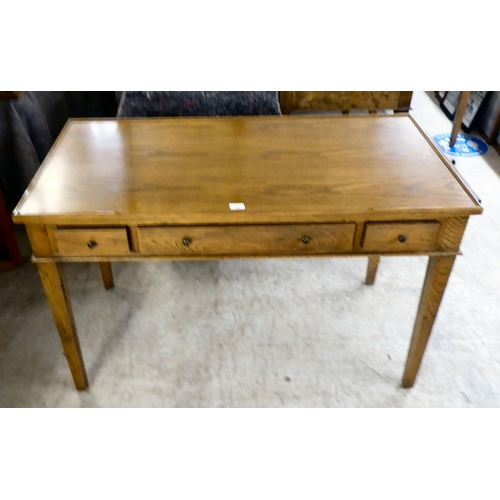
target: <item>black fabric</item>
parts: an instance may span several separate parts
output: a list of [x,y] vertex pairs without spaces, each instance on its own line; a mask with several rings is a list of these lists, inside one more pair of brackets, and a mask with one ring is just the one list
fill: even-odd
[[117,116],[121,118],[130,117],[179,116],[238,116],[261,115],[281,115],[278,95],[278,91],[146,91],[124,91],[121,98]]

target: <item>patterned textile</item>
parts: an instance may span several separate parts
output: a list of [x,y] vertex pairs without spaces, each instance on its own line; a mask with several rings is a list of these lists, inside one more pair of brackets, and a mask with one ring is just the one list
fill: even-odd
[[217,91],[213,92],[203,91],[180,91],[176,92],[154,91],[124,91],[121,97],[117,117],[130,117],[175,116],[237,116],[260,115],[281,115],[278,96],[278,91]]

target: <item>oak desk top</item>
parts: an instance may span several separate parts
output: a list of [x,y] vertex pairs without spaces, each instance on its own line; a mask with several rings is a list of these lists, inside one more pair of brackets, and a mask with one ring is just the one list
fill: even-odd
[[[368,116],[307,116],[211,118],[165,118],[90,120],[70,120],[13,213],[14,222],[30,223],[85,224],[101,225],[124,224],[244,224],[290,222],[336,222],[363,215],[375,220],[394,218],[396,212],[405,220],[437,218],[449,215],[464,216],[481,213],[482,209],[448,162],[408,115],[372,115]],[[228,204],[245,203],[245,211],[231,211]]]

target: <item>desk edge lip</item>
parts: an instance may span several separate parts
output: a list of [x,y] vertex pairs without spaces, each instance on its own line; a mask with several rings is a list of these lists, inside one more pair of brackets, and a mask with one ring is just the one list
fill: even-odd
[[270,215],[262,212],[247,213],[240,221],[232,214],[220,213],[206,214],[201,213],[185,214],[100,214],[96,213],[34,214],[30,215],[14,213],[11,219],[17,224],[37,224],[75,226],[152,226],[158,225],[171,226],[217,225],[221,226],[238,225],[321,224],[354,223],[383,220],[396,222],[407,221],[437,220],[453,217],[466,217],[483,213],[482,205],[476,205],[472,207],[448,208],[400,208],[387,210],[350,212],[315,213],[311,212],[296,213],[278,212]]
[[427,132],[425,132],[416,119],[410,112],[408,115],[410,119],[418,130],[451,173],[475,205],[481,207],[481,203],[480,200],[462,176],[454,167],[450,160],[446,156],[437,146],[434,141]]

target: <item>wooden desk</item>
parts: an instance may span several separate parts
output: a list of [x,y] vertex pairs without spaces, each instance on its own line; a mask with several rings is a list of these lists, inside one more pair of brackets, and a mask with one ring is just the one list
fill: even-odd
[[[44,286],[77,390],[87,389],[88,383],[61,263],[88,261],[100,263],[106,288],[113,286],[110,261],[188,260],[259,257],[369,256],[370,260],[366,281],[373,282],[380,255],[426,255],[430,257],[403,379],[403,386],[412,387],[470,214],[479,214],[483,210],[449,163],[408,115],[388,116],[369,115],[362,117],[308,116],[224,118],[179,118],[104,120],[70,120],[14,212],[14,221],[25,224]],[[231,210],[229,203],[244,203],[246,210]]]

